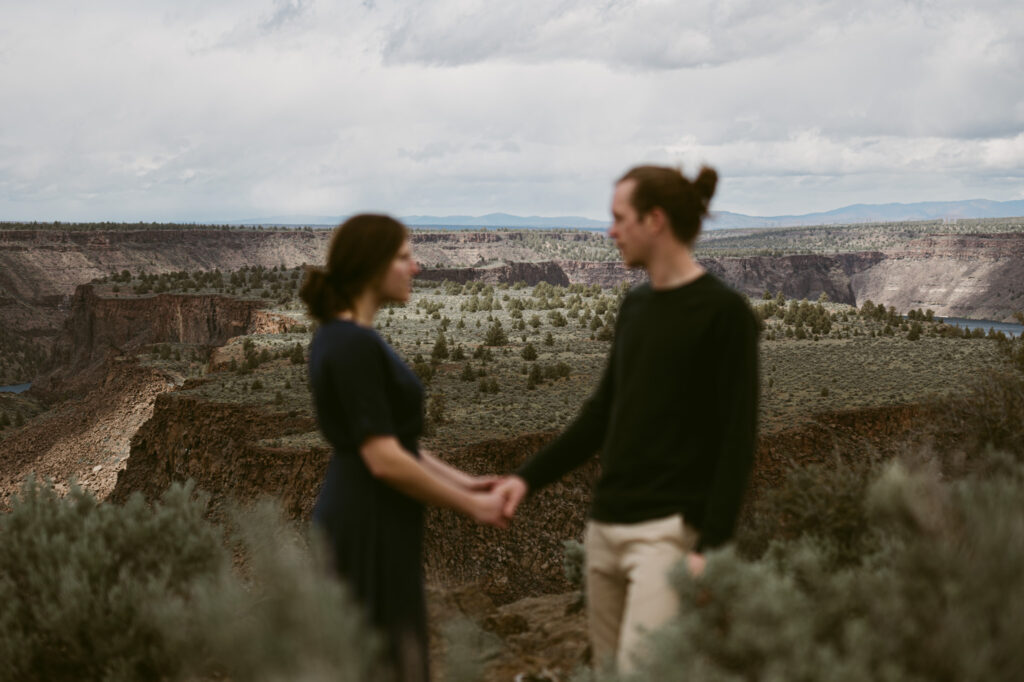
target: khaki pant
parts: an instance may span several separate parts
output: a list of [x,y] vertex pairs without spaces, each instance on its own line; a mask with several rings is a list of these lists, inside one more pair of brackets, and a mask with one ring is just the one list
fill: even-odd
[[633,670],[633,658],[644,655],[642,648],[643,635],[668,621],[678,610],[678,597],[668,581],[668,571],[695,548],[698,538],[696,531],[684,523],[681,514],[636,524],[610,524],[588,521],[585,537],[588,623],[595,669],[599,670],[613,664],[621,675]]

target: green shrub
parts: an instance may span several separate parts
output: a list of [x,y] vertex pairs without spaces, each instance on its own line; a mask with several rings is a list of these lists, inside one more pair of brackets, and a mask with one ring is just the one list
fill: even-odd
[[432,360],[441,360],[448,359],[449,355],[448,345],[445,337],[443,333],[439,333],[436,340],[431,353]]
[[175,595],[184,595],[196,579],[213,574],[227,563],[216,529],[203,520],[204,499],[193,501],[192,486],[173,486],[152,510],[136,495],[125,506],[101,505],[75,485],[64,499],[51,488],[29,480],[13,503],[9,514],[0,515],[0,532],[5,548],[0,554],[0,590],[4,605],[0,657],[11,680],[152,679],[181,670],[180,653],[164,646],[162,633],[149,614],[149,605]]
[[866,490],[877,469],[876,461],[866,455],[847,462],[837,456],[832,463],[796,468],[789,472],[780,486],[767,490],[753,502],[749,522],[738,528],[737,541],[742,553],[749,557],[760,557],[773,541],[790,541],[808,538],[828,543],[833,547],[833,557],[839,566],[854,563],[876,546],[877,538],[870,528],[864,502]]
[[[266,504],[246,513],[237,513],[230,532],[235,552],[225,548],[225,531],[204,518],[208,499],[189,484],[174,484],[152,508],[136,494],[125,505],[101,504],[75,485],[63,499],[51,488],[29,480],[0,520],[4,549],[0,556],[0,680],[36,681],[93,680],[109,681],[210,679],[263,680],[373,679],[372,663],[379,648],[338,582],[328,577],[311,555],[303,536],[283,522],[276,508]],[[243,563],[244,579],[232,566],[232,555]]]
[[563,568],[566,579],[575,589],[582,589],[584,584],[585,568],[585,552],[584,545],[580,542],[576,540],[567,540],[563,542],[564,551],[563,560]]
[[1024,602],[1024,494],[1024,468],[1007,455],[992,454],[993,471],[949,484],[932,469],[912,474],[899,464],[890,465],[871,485],[864,502],[872,529],[885,540],[854,564],[836,569],[833,543],[808,537],[776,543],[764,558],[748,563],[732,549],[709,553],[705,575],[695,580],[680,565],[672,576],[682,602],[679,616],[649,639],[650,653],[631,680],[786,680],[791,681],[914,680],[987,681],[1016,679],[1024,662],[1024,621],[1017,606]]
[[485,336],[484,345],[487,346],[500,346],[508,344],[507,336],[499,320],[495,320],[490,327],[489,327]]

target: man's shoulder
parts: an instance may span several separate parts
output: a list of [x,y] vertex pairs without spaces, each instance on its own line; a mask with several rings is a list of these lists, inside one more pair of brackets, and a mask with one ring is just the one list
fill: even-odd
[[707,273],[703,279],[705,285],[702,292],[708,304],[718,310],[724,315],[733,319],[744,320],[754,320],[754,315],[748,297],[714,275]]
[[651,284],[649,280],[645,280],[641,282],[633,285],[625,292],[624,300],[633,300],[646,297],[651,295],[653,291]]

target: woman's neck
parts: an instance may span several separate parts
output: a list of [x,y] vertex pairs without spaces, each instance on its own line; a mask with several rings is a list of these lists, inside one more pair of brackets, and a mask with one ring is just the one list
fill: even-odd
[[351,307],[341,311],[337,315],[338,319],[350,320],[364,327],[372,327],[380,304],[373,292],[368,289],[355,298]]

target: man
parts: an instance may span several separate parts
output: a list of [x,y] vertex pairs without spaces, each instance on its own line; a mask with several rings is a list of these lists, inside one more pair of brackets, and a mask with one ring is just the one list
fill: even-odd
[[704,167],[692,183],[677,169],[642,165],[627,172],[616,184],[611,208],[614,221],[609,230],[627,266],[645,268],[650,281],[629,291],[621,306],[608,363],[598,388],[566,431],[499,485],[507,499],[505,514],[511,516],[526,494],[553,482],[600,450],[601,474],[595,489],[585,537],[588,622],[595,666],[614,665],[620,673],[628,673],[641,650],[642,634],[663,624],[677,612],[678,600],[667,579],[669,569],[684,558],[695,576],[704,569],[704,550],[726,543],[732,536],[753,461],[758,395],[757,345],[758,325],[745,299],[705,270],[694,258],[693,248],[717,181],[716,171]]

